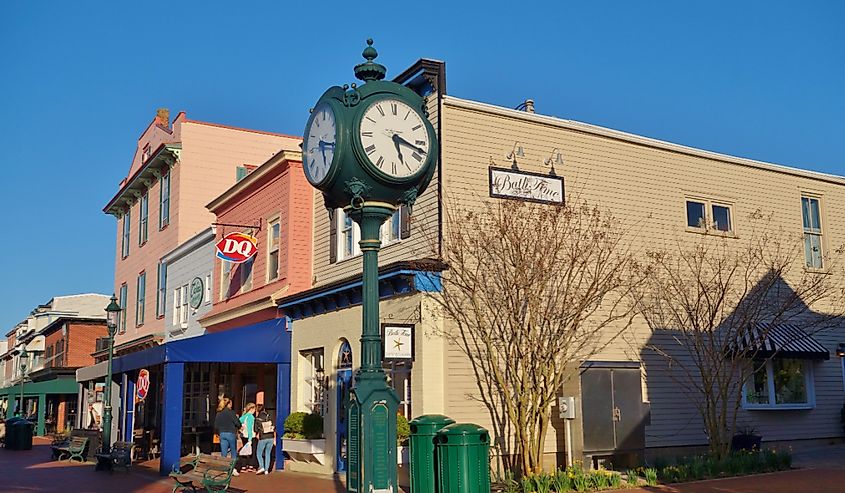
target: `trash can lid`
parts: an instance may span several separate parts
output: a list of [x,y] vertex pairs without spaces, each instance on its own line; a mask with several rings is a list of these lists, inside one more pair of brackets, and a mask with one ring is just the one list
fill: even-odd
[[442,444],[456,444],[485,443],[489,442],[489,435],[488,430],[478,425],[469,423],[462,423],[460,424],[452,424],[440,429],[437,433],[438,441]]
[[423,415],[413,419],[408,423],[418,425],[438,424],[438,425],[455,423],[455,421],[447,416],[438,414],[429,414]]

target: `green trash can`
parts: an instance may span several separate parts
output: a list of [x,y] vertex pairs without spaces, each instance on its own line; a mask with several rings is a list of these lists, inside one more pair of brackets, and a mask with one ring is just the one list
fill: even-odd
[[13,427],[16,428],[17,450],[31,450],[32,448],[34,429],[35,424],[25,419],[24,419],[23,420],[16,422]]
[[5,448],[11,450],[20,450],[19,439],[19,435],[20,429],[15,425],[19,422],[24,420],[18,417],[13,417],[5,420],[6,429]]
[[490,493],[489,434],[487,430],[475,424],[453,424],[443,428],[437,432],[436,441],[436,451],[439,488],[436,493]]
[[437,485],[436,475],[435,442],[436,434],[442,428],[456,422],[447,416],[436,414],[418,416],[409,422],[410,428],[409,442],[410,448],[410,479],[411,493],[435,493]]

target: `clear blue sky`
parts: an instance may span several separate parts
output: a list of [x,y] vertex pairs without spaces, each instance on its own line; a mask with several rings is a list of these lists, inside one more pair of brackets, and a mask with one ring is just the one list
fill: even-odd
[[539,112],[740,156],[845,175],[845,2],[726,1],[696,2],[645,1],[453,2],[218,2],[0,1],[0,198],[0,229],[4,235],[3,281],[0,285],[0,329],[4,334],[32,308],[58,294],[112,291],[115,219],[100,212],[128,170],[138,137],[159,106],[186,111],[190,118],[299,135],[313,103],[328,85],[354,82],[352,71],[368,36],[372,36],[391,77],[422,56],[446,60],[449,94],[511,107],[533,97]]

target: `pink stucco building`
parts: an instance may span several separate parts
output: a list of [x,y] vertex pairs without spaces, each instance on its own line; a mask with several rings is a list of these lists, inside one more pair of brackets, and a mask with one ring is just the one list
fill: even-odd
[[159,110],[155,118],[140,135],[127,176],[121,181],[117,192],[102,210],[117,219],[114,291],[125,310],[115,345],[118,355],[158,344],[163,336],[166,288],[164,274],[160,262],[162,256],[210,225],[215,216],[205,208],[206,204],[236,182],[246,169],[257,166],[281,151],[298,151],[301,138],[192,120],[182,111],[170,124],[168,110]]

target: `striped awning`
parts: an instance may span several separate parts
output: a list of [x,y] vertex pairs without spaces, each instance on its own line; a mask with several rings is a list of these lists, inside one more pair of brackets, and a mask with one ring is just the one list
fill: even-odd
[[798,326],[793,324],[781,324],[773,325],[765,323],[759,323],[752,329],[747,331],[739,344],[739,351],[753,357],[767,358],[772,357],[784,358],[828,360],[830,356],[829,352],[824,346]]

